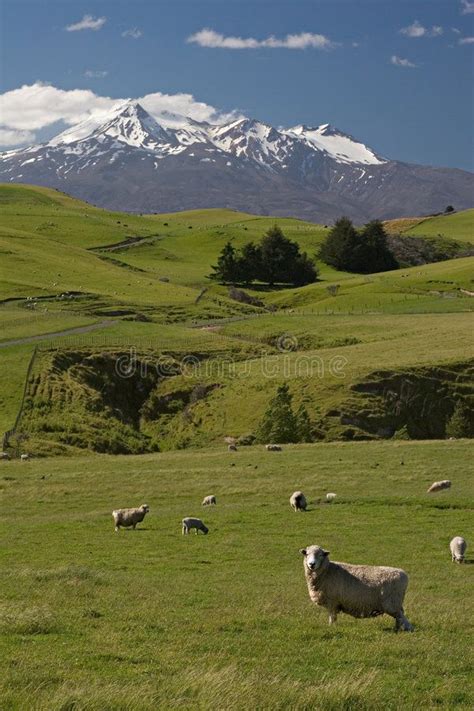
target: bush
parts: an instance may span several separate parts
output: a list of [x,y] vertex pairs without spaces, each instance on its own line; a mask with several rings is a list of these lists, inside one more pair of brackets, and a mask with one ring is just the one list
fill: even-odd
[[457,400],[453,413],[446,423],[446,437],[459,438],[467,438],[471,437],[472,426],[471,422],[472,414],[469,408],[462,400]]

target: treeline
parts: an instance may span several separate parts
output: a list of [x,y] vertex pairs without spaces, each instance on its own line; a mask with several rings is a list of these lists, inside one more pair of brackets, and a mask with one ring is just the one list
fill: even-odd
[[301,252],[297,243],[287,238],[276,224],[269,229],[258,244],[251,242],[244,245],[241,250],[236,250],[230,242],[225,245],[215,265],[211,267],[212,271],[209,278],[225,284],[249,284],[256,281],[272,286],[276,284],[290,284],[294,286],[301,286],[315,282],[318,274],[315,263],[305,252]]

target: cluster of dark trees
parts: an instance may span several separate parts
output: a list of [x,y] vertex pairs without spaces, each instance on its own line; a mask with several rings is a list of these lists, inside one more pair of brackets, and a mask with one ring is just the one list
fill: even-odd
[[225,245],[209,278],[225,284],[249,284],[255,281],[266,283],[271,286],[278,284],[290,284],[294,286],[302,286],[317,281],[317,269],[315,263],[305,252],[301,252],[297,243],[287,238],[276,224],[266,232],[259,244],[251,242],[245,244],[241,250],[236,250],[230,242]]
[[319,256],[325,263],[334,267],[339,270],[358,273],[371,273],[396,269],[399,267],[398,263],[388,245],[386,232],[382,223],[376,220],[366,224],[361,230],[356,230],[349,218],[341,217],[334,225],[320,249]]

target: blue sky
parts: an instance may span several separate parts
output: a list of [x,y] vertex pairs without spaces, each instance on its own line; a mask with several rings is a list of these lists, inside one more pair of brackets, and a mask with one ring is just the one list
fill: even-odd
[[[2,0],[2,105],[0,136],[2,146],[42,139],[107,104],[100,97],[115,99],[167,94],[167,108],[187,108],[199,118],[219,118],[218,113],[240,112],[278,126],[331,124],[367,143],[383,155],[405,161],[473,169],[473,99],[474,1],[454,0],[154,0],[99,2]],[[38,84],[50,84],[49,93]]]

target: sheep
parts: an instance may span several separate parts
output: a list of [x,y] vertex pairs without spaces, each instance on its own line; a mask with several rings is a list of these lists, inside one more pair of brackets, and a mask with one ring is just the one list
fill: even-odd
[[330,492],[326,494],[326,501],[327,503],[331,503],[336,497],[337,496],[336,493],[332,492]]
[[205,496],[202,502],[202,506],[212,505],[216,505],[216,499],[215,495],[207,495],[209,496]]
[[447,489],[451,488],[451,481],[449,480],[443,480],[435,482],[428,488],[427,493],[433,493]]
[[137,508],[130,508],[114,510],[112,513],[115,525],[115,531],[118,532],[121,527],[133,527],[134,531],[137,524],[143,521],[145,515],[149,512],[149,508],[147,504],[143,504]]
[[290,504],[292,508],[293,508],[295,512],[300,511],[306,511],[307,503],[306,499],[302,491],[295,491],[290,498]]
[[280,445],[272,444],[267,444],[266,446],[266,450],[269,451],[282,451],[282,447]]
[[28,461],[30,457],[30,455],[26,453],[20,455],[20,460],[23,461]]
[[203,523],[201,519],[192,517],[187,517],[182,519],[182,534],[185,535],[189,534],[190,530],[194,528],[197,535],[200,529],[206,536],[209,530],[207,526]]
[[234,452],[238,451],[237,448],[238,447],[234,444],[229,444],[228,447],[228,451],[230,452]]
[[329,560],[329,552],[317,545],[312,545],[300,550],[304,557],[304,570],[310,598],[316,605],[324,607],[329,611],[329,624],[335,624],[338,612],[343,612],[357,618],[364,618],[387,614],[395,618],[395,630],[412,631],[413,627],[405,616],[403,608],[403,602],[408,582],[408,575],[402,570],[397,568],[365,565],[354,565],[341,562],[333,562]]
[[10,455],[6,452],[2,452],[4,451],[0,452],[0,460],[10,460]]
[[452,558],[452,562],[463,563],[465,558],[465,554],[467,546],[466,540],[463,537],[457,536],[451,540],[450,545],[450,549]]

